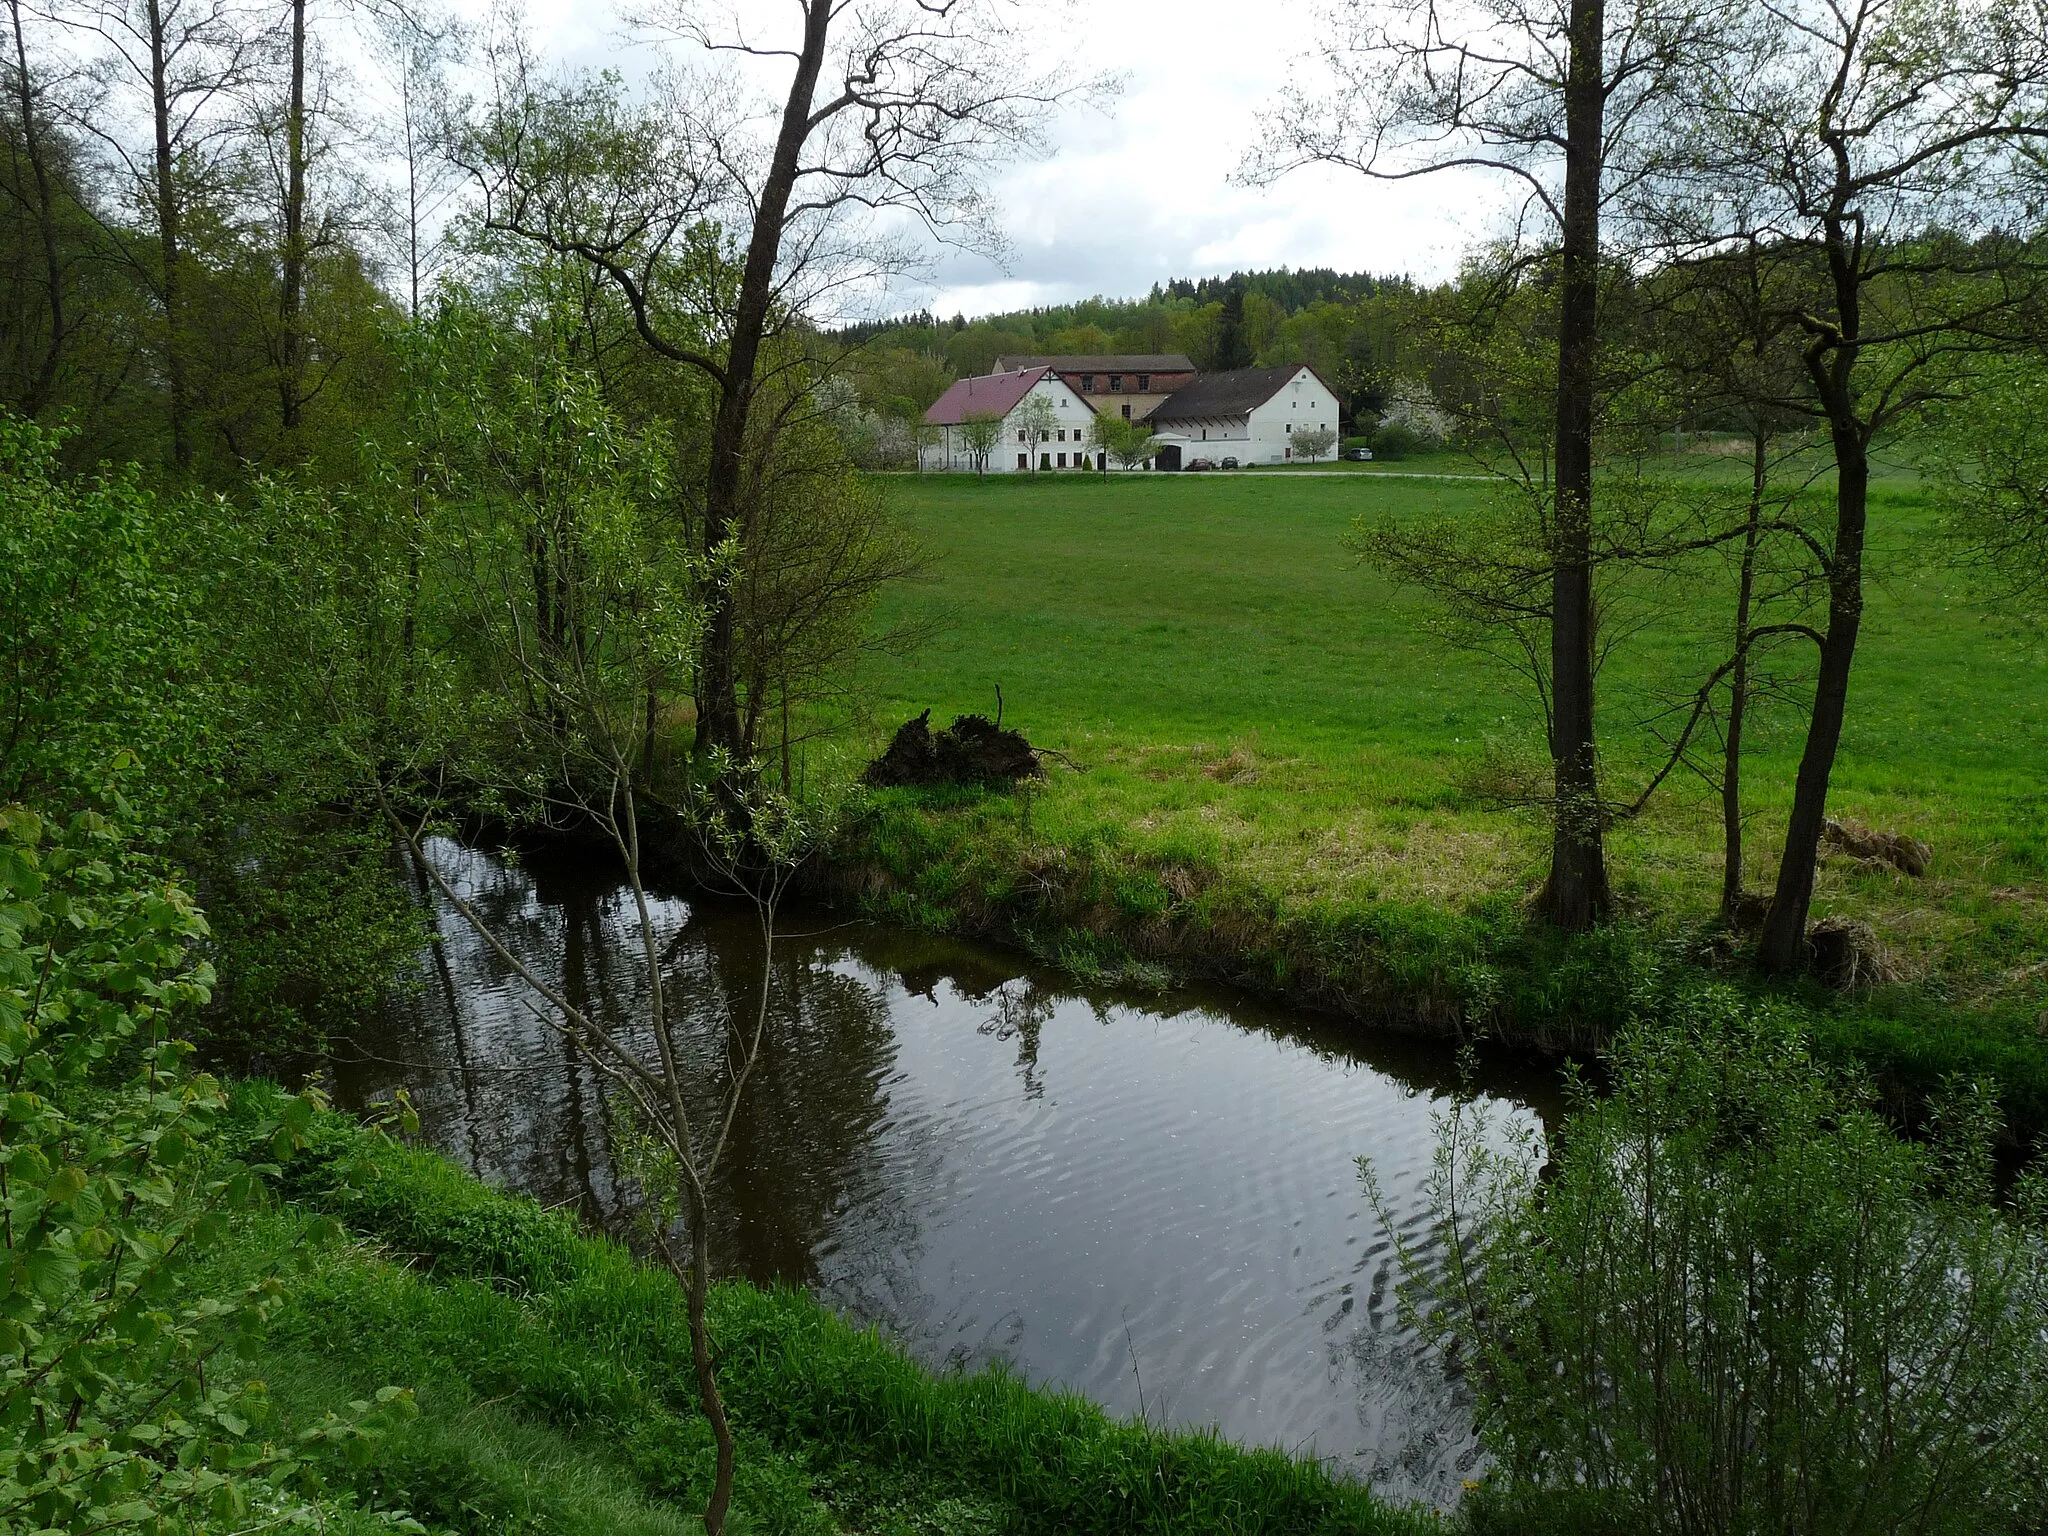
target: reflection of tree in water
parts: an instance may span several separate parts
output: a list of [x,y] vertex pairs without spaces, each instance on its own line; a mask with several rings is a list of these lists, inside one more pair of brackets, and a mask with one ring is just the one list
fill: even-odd
[[[830,969],[811,945],[778,940],[762,1053],[738,1104],[712,1202],[714,1255],[721,1272],[810,1286],[818,1282],[816,1251],[845,1207],[874,1197],[870,1142],[887,1115],[886,1080],[894,1064],[894,1038],[885,1001],[869,983]],[[734,1029],[751,1029],[759,1001],[761,940],[749,917],[698,913],[669,947],[667,972],[673,1045],[700,1133],[709,1136],[732,1068]],[[623,1036],[651,1062],[656,1050],[643,1025]],[[601,997],[605,1017],[637,1018],[625,998]]]
[[1007,984],[994,991],[995,1013],[977,1026],[979,1033],[1004,1041],[1015,1039],[1018,1043],[1018,1066],[1027,1099],[1042,1099],[1044,1089],[1038,1074],[1038,1060],[1042,1028],[1054,1015],[1061,996],[1043,987],[1035,978],[1027,977],[1013,984]]

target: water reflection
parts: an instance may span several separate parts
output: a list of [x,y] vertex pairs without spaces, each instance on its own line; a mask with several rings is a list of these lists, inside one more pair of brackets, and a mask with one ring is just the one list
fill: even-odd
[[[1398,1321],[1392,1236],[1364,1199],[1354,1159],[1372,1157],[1395,1223],[1412,1243],[1425,1239],[1433,1115],[1451,1078],[1448,1051],[1329,1030],[1232,995],[1180,994],[1165,1002],[1085,992],[999,952],[875,927],[799,921],[778,946],[766,1051],[737,1121],[717,1203],[714,1255],[725,1272],[804,1284],[856,1318],[880,1322],[931,1362],[1011,1361],[1036,1380],[1064,1382],[1117,1412],[1219,1427],[1234,1439],[1314,1452],[1398,1495],[1449,1503],[1477,1464],[1467,1403]],[[411,1089],[428,1135],[487,1179],[625,1231],[632,1195],[609,1169],[610,1104],[603,1077],[576,1057],[509,969],[447,911],[417,980],[336,1064],[342,1100],[359,1104],[401,1085]],[[641,989],[630,903],[619,890],[568,869],[517,868],[444,844],[433,854],[520,955],[633,1036]],[[666,899],[656,904],[681,1050],[703,1067],[716,1059],[729,1017],[752,1017],[760,954],[751,918]],[[1497,1066],[1486,1086],[1503,1121],[1527,1121],[1552,1095],[1545,1073]]]

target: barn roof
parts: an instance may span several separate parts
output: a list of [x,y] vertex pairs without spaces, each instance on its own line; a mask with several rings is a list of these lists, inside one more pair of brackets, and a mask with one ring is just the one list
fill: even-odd
[[1059,373],[1193,373],[1197,370],[1191,359],[1182,354],[1092,354],[1087,355],[1033,356],[1006,356],[995,360],[997,370],[1038,367],[1048,367]]
[[971,415],[1005,417],[1048,372],[1047,368],[1040,366],[956,380],[927,411],[924,418],[926,424],[944,426],[961,424]]
[[1244,369],[1205,375],[1173,393],[1155,409],[1150,419],[1154,422],[1244,416],[1276,395],[1305,369],[1301,363],[1276,367]]

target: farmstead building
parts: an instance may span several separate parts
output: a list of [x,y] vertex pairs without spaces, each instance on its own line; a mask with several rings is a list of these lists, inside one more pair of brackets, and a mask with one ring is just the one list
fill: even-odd
[[[1035,468],[1049,470],[1091,468],[1086,447],[1088,427],[1095,414],[1052,368],[1043,365],[957,380],[924,415],[927,425],[938,429],[937,440],[921,449],[923,469],[997,473],[1028,472]],[[999,430],[983,464],[975,442],[974,423],[999,423]],[[1050,408],[1035,431],[1029,423],[1033,398],[1046,400]]]
[[1145,423],[1160,404],[1178,390],[1195,382],[1198,375],[1194,363],[1183,354],[1121,354],[1105,355],[998,357],[994,365],[996,371],[1049,367],[1074,393],[1089,403],[1097,413]]
[[1239,370],[1202,376],[1170,397],[1154,411],[1149,424],[1160,441],[1156,467],[1176,470],[1192,459],[1234,457],[1242,464],[1277,464],[1292,461],[1291,434],[1297,430],[1338,429],[1337,394],[1314,369],[1302,364]]
[[[1089,424],[1100,414],[1143,423],[1159,438],[1155,468],[1174,471],[1201,457],[1216,463],[1229,456],[1242,464],[1281,464],[1292,460],[1292,432],[1338,427],[1337,393],[1310,366],[1297,365],[1200,375],[1183,355],[999,358],[996,373],[956,381],[924,415],[935,436],[920,452],[923,470],[997,473],[1100,469],[1099,455],[1088,447]],[[981,448],[994,422],[1001,426],[983,464]],[[1049,415],[1029,403],[1035,399],[1048,401]]]

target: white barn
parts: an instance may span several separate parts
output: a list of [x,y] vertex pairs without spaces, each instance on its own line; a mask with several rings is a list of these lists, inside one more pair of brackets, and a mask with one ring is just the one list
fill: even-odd
[[[1040,366],[957,380],[924,415],[927,425],[938,429],[937,440],[921,449],[922,468],[929,471],[978,469],[963,429],[971,419],[1001,421],[1001,432],[985,467],[988,474],[1099,468],[1086,444],[1094,411],[1052,368]],[[1036,433],[1026,424],[1027,402],[1035,398],[1047,401],[1051,413]]]
[[1174,393],[1153,411],[1149,424],[1159,438],[1158,468],[1177,469],[1196,456],[1220,462],[1227,455],[1246,465],[1288,463],[1293,457],[1290,435],[1298,429],[1339,429],[1337,393],[1307,364],[1208,374]]

